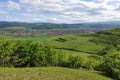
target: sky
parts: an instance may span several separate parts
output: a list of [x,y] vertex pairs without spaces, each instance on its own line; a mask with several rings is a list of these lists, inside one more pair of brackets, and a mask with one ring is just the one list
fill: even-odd
[[96,22],[107,21],[120,20],[120,0],[0,0],[0,21],[9,21],[26,22],[42,22],[59,23],[73,23],[90,22]]

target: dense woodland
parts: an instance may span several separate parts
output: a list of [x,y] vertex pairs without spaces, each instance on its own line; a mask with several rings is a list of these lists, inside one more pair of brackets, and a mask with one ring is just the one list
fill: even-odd
[[[77,38],[73,36],[71,37],[66,38],[65,36],[63,37],[59,36],[55,37],[55,39],[52,39],[52,41],[54,40],[54,43],[49,44],[47,41],[43,40],[43,42],[32,39],[21,39],[23,38],[18,39],[6,36],[1,36],[0,39],[0,66],[3,67],[38,67],[55,66],[71,68],[82,68],[90,70],[95,70],[105,72],[105,76],[106,75],[115,79],[118,80],[120,79],[120,37],[120,29],[119,28],[111,30],[100,31],[96,33],[86,34],[81,35],[77,35],[77,37],[81,37],[79,40],[85,37],[87,39],[86,37],[90,37],[90,39],[88,41],[92,43],[90,44],[100,45],[104,45],[104,47],[99,50],[91,51],[89,53],[89,48],[87,53],[87,50],[86,53],[90,55],[86,57],[71,54],[70,55],[68,51],[67,55],[63,50],[79,52],[86,52],[81,50],[78,48],[82,46],[85,44],[76,46],[73,45],[76,43],[70,43],[74,46],[73,47],[68,46],[70,45],[69,41],[71,38],[71,41],[77,40]],[[50,42],[51,39],[47,38]],[[69,45],[65,43],[67,43],[68,41]],[[57,44],[61,44],[60,46]],[[87,41],[85,42],[86,44],[87,42]],[[93,49],[95,49],[94,47]]]

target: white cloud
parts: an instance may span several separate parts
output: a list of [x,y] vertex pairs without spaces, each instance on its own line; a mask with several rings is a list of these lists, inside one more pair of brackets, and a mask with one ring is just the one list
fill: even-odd
[[14,9],[18,9],[19,11],[20,7],[20,4],[16,3],[12,1],[8,1],[7,4],[8,9],[12,9],[10,10]]
[[[3,4],[5,4],[6,4],[9,10],[14,10],[12,9],[19,10],[22,8],[22,9],[26,10],[21,13],[20,16],[23,17],[23,20],[30,21],[43,21],[60,22],[65,22],[69,23],[74,22],[78,22],[97,21],[101,21],[110,20],[114,18],[119,19],[120,19],[120,4],[120,0],[95,0],[88,2],[84,0],[19,0],[19,3],[13,2],[14,1],[9,1]],[[0,7],[3,7],[5,5],[0,5]],[[1,14],[4,12],[0,12]],[[0,3],[2,4],[4,3]]]
[[95,3],[104,3],[105,4],[111,1],[114,1],[112,0],[94,0]]

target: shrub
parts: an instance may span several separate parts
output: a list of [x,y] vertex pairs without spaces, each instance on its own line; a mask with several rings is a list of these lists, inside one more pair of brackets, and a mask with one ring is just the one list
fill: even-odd
[[104,57],[104,61],[102,65],[102,71],[103,71],[109,76],[114,78],[118,80],[120,79],[120,53],[112,53],[114,54],[109,54]]

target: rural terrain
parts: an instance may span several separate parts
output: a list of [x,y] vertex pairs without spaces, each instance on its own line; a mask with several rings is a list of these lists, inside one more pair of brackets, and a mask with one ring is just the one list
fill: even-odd
[[65,24],[43,23],[30,23],[10,22],[0,22],[0,73],[0,80],[120,80],[120,24],[118,23],[115,24],[106,22],[100,23],[91,23],[69,24]]

